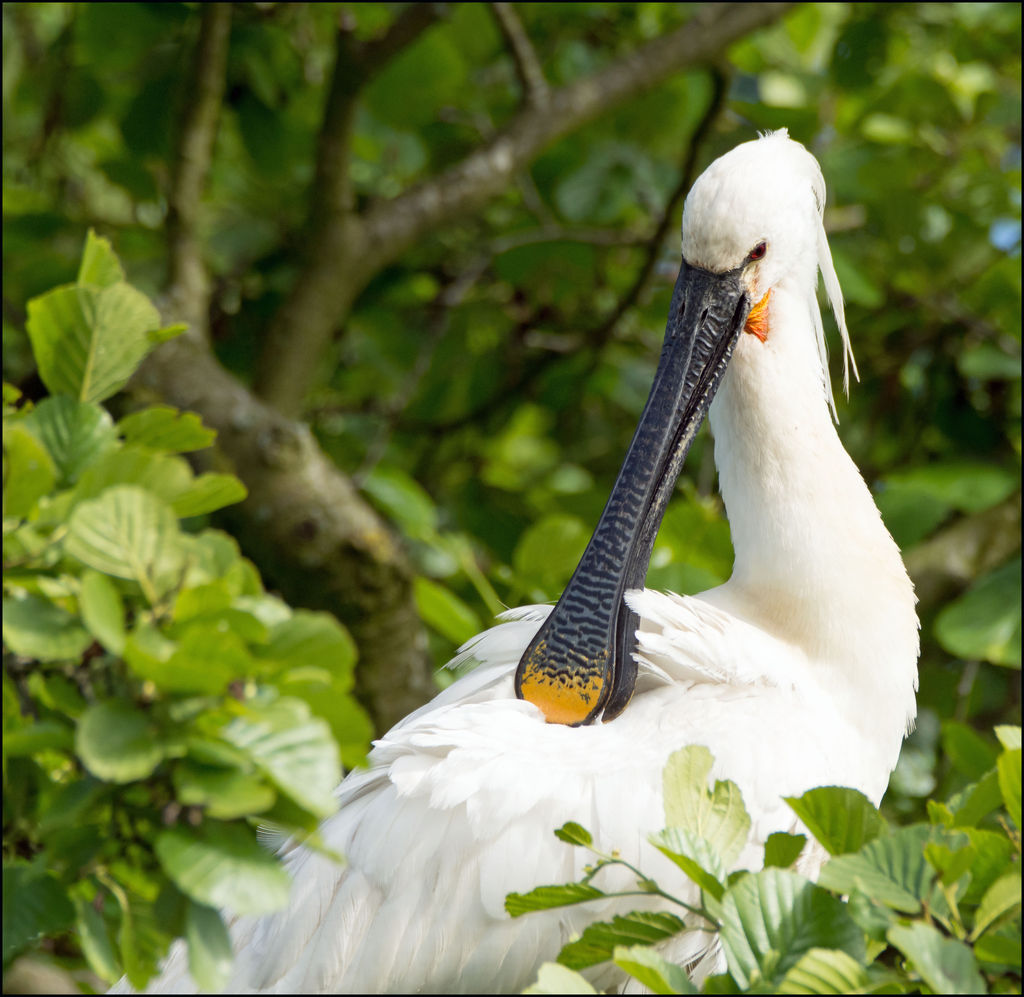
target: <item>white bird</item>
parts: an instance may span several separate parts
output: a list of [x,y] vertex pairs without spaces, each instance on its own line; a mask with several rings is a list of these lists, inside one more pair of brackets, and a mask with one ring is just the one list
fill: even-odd
[[[338,788],[339,812],[321,826],[323,840],[348,858],[343,869],[318,853],[294,847],[286,859],[294,881],[289,909],[271,916],[238,918],[230,928],[237,957],[228,992],[465,993],[519,992],[585,924],[638,907],[635,896],[509,918],[502,907],[507,893],[579,878],[586,854],[554,838],[553,830],[571,819],[593,830],[597,847],[618,852],[680,894],[679,873],[645,839],[663,826],[662,771],[669,754],[687,744],[706,744],[716,759],[711,776],[738,782],[753,820],[748,844],[736,865],[759,869],[767,835],[801,827],[781,797],[822,785],[851,785],[878,803],[914,715],[919,643],[913,586],[867,488],[836,434],[816,281],[819,267],[850,359],[842,302],[823,227],[824,182],[816,159],[782,130],[739,146],[713,163],[695,183],[685,203],[681,266],[654,388],[618,480],[587,552],[558,605],[520,609],[463,648],[456,663],[473,657],[481,664],[375,742],[368,769],[352,772]],[[730,581],[695,597],[641,589],[657,527],[686,451],[709,405],[719,478],[736,552]],[[723,966],[716,941],[697,931],[668,944],[665,953],[693,967],[698,978]],[[180,942],[153,990],[187,990],[192,986]],[[598,986],[622,986],[623,974],[608,964],[589,973]],[[822,857],[807,852],[802,871],[815,875]]]

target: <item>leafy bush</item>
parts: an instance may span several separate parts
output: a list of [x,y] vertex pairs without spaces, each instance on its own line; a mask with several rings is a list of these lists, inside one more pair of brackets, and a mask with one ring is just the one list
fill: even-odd
[[126,280],[110,244],[90,233],[76,283],[57,288],[28,303],[28,332],[48,397],[34,406],[4,385],[3,761],[4,765],[3,965],[35,945],[74,955],[75,940],[93,972],[110,982],[125,972],[135,988],[144,987],[174,938],[186,936],[191,972],[203,988],[219,989],[231,967],[231,947],[219,908],[242,914],[266,912],[286,904],[290,881],[279,860],[257,841],[256,820],[302,836],[315,847],[317,822],[333,812],[342,763],[361,759],[369,725],[349,694],[356,651],[346,631],[328,614],[296,611],[263,590],[259,576],[228,535],[201,527],[197,518],[243,498],[246,490],[232,474],[195,473],[181,454],[209,447],[215,435],[193,414],[155,406],[114,421],[100,403],[120,390],[152,347],[184,327],[161,328],[156,308]]
[[[767,838],[763,870],[729,872],[746,841],[751,822],[737,785],[728,781],[707,786],[713,758],[705,747],[686,747],[671,756],[663,773],[667,828],[649,839],[700,888],[699,902],[685,902],[618,856],[595,851],[589,831],[571,823],[555,832],[562,841],[591,850],[597,857],[580,882],[508,895],[505,908],[514,916],[609,896],[656,895],[676,905],[680,913],[640,911],[593,924],[561,950],[557,963],[544,966],[529,993],[596,993],[578,971],[609,960],[656,993],[1020,993],[1021,974],[1021,729],[1006,725],[996,731],[1003,748],[995,765],[971,786],[944,803],[929,802],[930,822],[891,828],[871,802],[855,789],[821,787],[786,801],[829,856],[815,883],[792,869],[807,844],[806,835],[776,833]],[[685,931],[718,931],[727,966],[726,974],[710,976],[698,992],[683,967],[667,961],[654,946]],[[607,894],[597,886],[602,869],[623,865],[637,875],[636,891]]]

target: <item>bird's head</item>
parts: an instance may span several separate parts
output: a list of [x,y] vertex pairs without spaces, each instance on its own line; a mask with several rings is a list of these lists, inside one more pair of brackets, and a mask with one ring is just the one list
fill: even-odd
[[813,290],[819,268],[844,346],[844,388],[848,382],[849,365],[856,370],[845,322],[842,297],[822,221],[826,197],[824,178],[817,160],[801,144],[789,138],[785,128],[740,145],[713,162],[695,182],[686,199],[682,225],[682,254],[684,265],[720,274],[736,272],[752,306],[744,328],[764,343],[769,333],[770,296],[774,289],[788,287],[806,297],[812,310],[825,393],[834,411],[826,357],[823,326]]
[[846,343],[841,298],[822,223],[825,192],[821,169],[807,150],[780,131],[741,145],[714,162],[696,181],[686,201],[682,233],[682,260],[669,311],[664,347],[649,399],[598,526],[561,599],[523,655],[516,673],[516,693],[538,705],[549,721],[573,725],[591,722],[601,711],[606,721],[621,712],[632,694],[637,674],[633,653],[637,620],[624,603],[625,590],[643,586],[657,531],[688,448],[707,412],[740,337],[746,332],[766,343],[771,333],[772,291],[797,288],[806,296],[818,333],[818,348],[824,372],[824,335],[814,291],[815,270],[820,267]]

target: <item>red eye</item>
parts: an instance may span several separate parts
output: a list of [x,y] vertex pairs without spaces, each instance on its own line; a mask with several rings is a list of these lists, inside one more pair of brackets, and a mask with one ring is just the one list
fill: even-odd
[[765,242],[761,242],[749,253],[749,260],[754,261],[760,260],[765,256],[767,247]]

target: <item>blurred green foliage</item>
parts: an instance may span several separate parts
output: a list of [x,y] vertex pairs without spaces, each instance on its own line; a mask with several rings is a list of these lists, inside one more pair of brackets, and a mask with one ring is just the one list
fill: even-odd
[[[547,147],[505,191],[477,212],[439,227],[370,281],[325,354],[305,411],[319,443],[405,538],[419,574],[415,594],[438,664],[505,605],[556,598],[600,512],[650,385],[678,257],[676,210],[648,281],[632,296],[659,221],[715,92],[714,73],[701,67],[679,75]],[[1021,440],[1020,7],[1013,4],[838,4],[800,4],[777,24],[737,42],[721,62],[727,93],[696,156],[699,167],[760,130],[785,126],[819,158],[829,186],[826,220],[862,379],[839,406],[840,432],[909,560],[1019,498]],[[25,330],[29,299],[75,277],[84,234],[92,226],[112,239],[134,283],[152,296],[165,284],[167,194],[188,60],[200,28],[194,4],[5,4],[3,10],[4,377],[32,393],[36,369]],[[357,40],[378,37],[396,18],[396,4],[236,4],[215,154],[202,208],[203,254],[214,281],[210,325],[218,358],[244,381],[252,377],[267,326],[300,268],[317,136],[339,17]],[[991,727],[1020,721],[1020,513],[992,564],[951,545],[941,556],[959,580],[923,606],[920,715],[885,803],[889,815],[918,819],[929,794],[945,798],[968,783],[997,748]],[[513,118],[522,100],[515,65],[486,4],[458,4],[385,66],[358,102],[349,166],[358,206],[389,198],[458,161]],[[687,20],[701,4],[524,4],[516,8],[551,87],[577,79]],[[725,580],[732,566],[727,522],[715,492],[711,440],[699,435],[654,551],[649,584],[691,593]]]
[[[657,994],[1017,993],[1020,989],[1021,964],[1020,923],[1020,728],[1004,724],[996,729],[1001,751],[992,751],[974,784],[944,804],[929,800],[928,821],[893,828],[860,791],[831,785],[784,799],[828,856],[813,883],[797,863],[808,846],[807,835],[776,832],[766,842],[763,869],[734,869],[752,826],[739,787],[731,781],[708,782],[714,759],[704,746],[689,746],[670,755],[663,774],[666,827],[647,839],[702,889],[697,898],[686,881],[678,885],[663,876],[659,884],[615,853],[599,852],[588,829],[572,822],[555,831],[557,838],[594,854],[581,882],[546,886],[506,897],[506,909],[512,917],[610,896],[659,895],[674,912],[642,910],[593,923],[560,950],[557,963],[542,966],[530,994],[598,993],[579,972],[610,960]],[[725,973],[711,975],[717,953],[713,947],[685,966],[668,961],[655,945],[691,933],[690,954],[702,952],[692,934],[710,929],[720,937]],[[636,877],[635,887],[606,892],[603,869],[619,865]],[[699,990],[689,975],[698,964]]]
[[264,591],[258,573],[227,534],[197,527],[199,518],[245,497],[245,489],[235,476],[210,471],[196,476],[180,454],[208,448],[215,436],[196,416],[161,405],[142,409],[115,423],[101,403],[124,385],[146,353],[182,328],[159,328],[159,312],[126,278],[109,244],[90,231],[77,280],[29,301],[29,335],[49,396],[35,405],[4,384],[3,771],[4,776],[3,963],[74,928],[84,960],[99,979],[112,984],[125,972],[134,988],[144,987],[175,937],[187,936],[191,973],[204,989],[220,990],[231,968],[231,948],[220,911],[262,913],[287,903],[290,881],[280,861],[258,842],[254,817],[317,844],[317,823],[336,809],[334,793],[343,762],[355,765],[365,754],[370,725],[350,695],[356,648],[346,631],[328,614],[296,610]]

